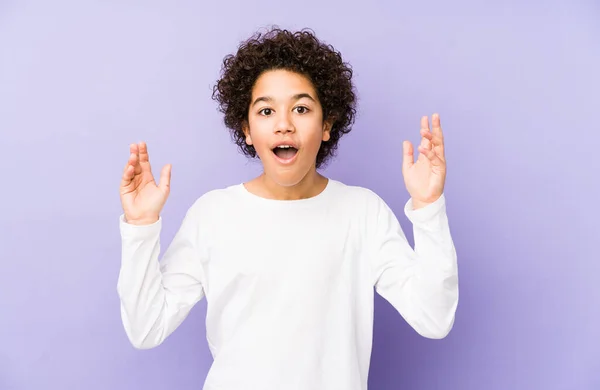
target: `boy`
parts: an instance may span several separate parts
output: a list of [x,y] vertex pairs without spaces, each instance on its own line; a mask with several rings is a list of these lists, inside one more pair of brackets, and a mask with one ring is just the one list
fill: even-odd
[[430,131],[428,117],[422,117],[418,160],[414,162],[412,145],[405,140],[402,173],[411,198],[403,210],[414,226],[415,250],[409,245],[395,215],[379,196],[366,189],[326,178],[316,171],[333,155],[341,136],[349,131],[355,115],[355,96],[351,81],[352,71],[332,48],[321,43],[308,30],[295,33],[275,29],[263,36],[258,35],[241,45],[236,55],[225,57],[222,77],[213,90],[234,140],[246,155],[260,158],[264,172],[248,182],[208,192],[197,199],[189,209],[178,232],[159,263],[160,213],[169,194],[170,164],[162,169],[158,186],[151,174],[146,144],[130,145],[131,154],[123,174],[120,191],[124,212],[120,220],[122,259],[118,285],[124,329],[136,348],[152,348],[162,343],[184,320],[193,306],[205,296],[207,300],[206,326],[208,343],[214,360],[203,388],[207,390],[334,390],[366,390],[372,342],[374,290],[386,298],[418,333],[429,338],[445,338],[453,324],[458,300],[457,261],[447,219],[443,192],[446,170],[440,118],[434,114]]

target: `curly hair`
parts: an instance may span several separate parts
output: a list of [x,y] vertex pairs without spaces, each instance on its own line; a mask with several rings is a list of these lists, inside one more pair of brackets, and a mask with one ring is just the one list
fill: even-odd
[[249,157],[256,158],[256,151],[253,146],[246,144],[242,125],[247,121],[253,88],[258,77],[268,70],[285,69],[302,75],[308,78],[314,86],[323,111],[323,120],[333,119],[333,125],[330,131],[330,140],[321,143],[316,160],[317,169],[326,163],[336,152],[340,138],[350,132],[356,115],[356,96],[352,82],[353,71],[350,66],[342,60],[341,54],[331,46],[319,41],[312,30],[308,29],[293,32],[275,27],[263,34],[259,32],[240,44],[237,53],[227,55],[222,62],[221,77],[213,88],[212,98],[219,103],[219,111],[224,114],[224,122],[242,153]]

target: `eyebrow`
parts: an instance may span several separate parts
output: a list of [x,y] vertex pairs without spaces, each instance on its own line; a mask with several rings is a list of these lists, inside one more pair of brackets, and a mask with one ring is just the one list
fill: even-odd
[[[315,99],[309,94],[307,93],[300,93],[293,96],[292,96],[291,100],[295,101],[299,100],[303,98],[307,98],[312,101],[316,103]],[[252,107],[256,105],[258,103],[262,101],[267,102],[272,102],[274,99],[272,97],[266,96],[261,96],[263,97],[259,97],[252,103]]]

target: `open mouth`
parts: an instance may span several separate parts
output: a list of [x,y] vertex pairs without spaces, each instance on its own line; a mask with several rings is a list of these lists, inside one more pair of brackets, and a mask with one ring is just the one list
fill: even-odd
[[293,159],[296,155],[298,151],[297,149],[292,146],[288,145],[281,145],[273,149],[273,153],[280,159],[286,161]]

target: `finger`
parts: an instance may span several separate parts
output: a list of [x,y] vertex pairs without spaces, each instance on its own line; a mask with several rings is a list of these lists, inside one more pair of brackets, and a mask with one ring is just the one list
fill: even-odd
[[139,150],[139,162],[141,167],[143,171],[151,172],[151,166],[150,166],[148,150],[147,145],[145,142],[141,142],[138,144]]
[[427,116],[422,116],[421,119],[420,129],[420,133],[422,137],[421,141],[420,146],[427,148],[431,148],[431,144],[430,139],[429,139],[423,135],[426,134],[430,134],[429,121]]
[[158,186],[167,194],[170,190],[171,168],[171,164],[167,164],[162,168],[161,172]]
[[419,152],[423,155],[430,161],[432,165],[436,166],[440,166],[443,165],[443,161],[437,154],[434,150],[428,149],[421,147],[419,147]]
[[123,180],[130,181],[133,179],[136,173],[136,170],[140,170],[139,165],[139,160],[137,152],[137,144],[130,144],[130,154],[127,162],[125,165],[123,173]]
[[133,143],[131,144],[130,145],[130,154],[129,158],[128,163],[132,165],[134,169],[134,175],[141,174],[142,170],[142,168],[140,164],[139,163],[139,147],[137,144]]
[[427,138],[430,142],[430,146],[426,149],[431,149],[435,150],[439,157],[443,159],[444,157],[444,151],[443,140],[440,140],[435,134],[431,133],[432,132],[427,133],[423,130],[421,130],[421,136]]
[[121,182],[121,187],[126,187],[130,185],[135,175],[135,170],[133,165],[132,165],[129,160],[123,171]]
[[408,141],[404,141],[403,144],[403,171],[405,171],[409,169],[414,163],[414,153],[412,144]]
[[432,133],[426,130],[422,129],[420,131],[420,135],[425,138],[432,142],[432,141],[434,137]]
[[432,117],[432,131],[433,137],[432,141],[433,145],[438,149],[436,151],[443,159],[444,155],[444,139],[442,130],[440,117],[438,113],[435,113]]

